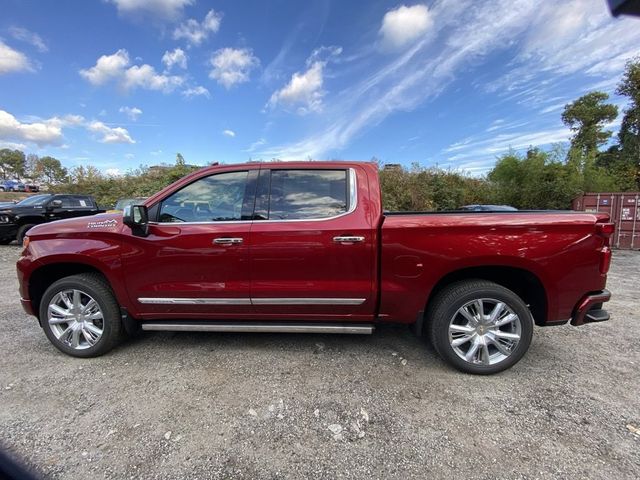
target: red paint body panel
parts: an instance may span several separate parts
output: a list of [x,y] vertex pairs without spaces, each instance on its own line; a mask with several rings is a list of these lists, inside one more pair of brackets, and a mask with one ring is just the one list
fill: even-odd
[[[146,200],[148,208],[198,178],[225,171],[267,169],[353,169],[356,175],[357,203],[354,211],[331,219],[290,221],[246,221],[197,224],[149,224],[149,237],[135,237],[122,222],[122,214],[108,214],[49,223],[34,227],[29,233],[30,242],[17,264],[22,299],[28,313],[37,312],[29,297],[29,279],[40,268],[61,263],[78,263],[101,271],[110,283],[119,302],[135,319],[151,319],[326,320],[415,322],[425,308],[434,287],[447,274],[470,267],[505,266],[522,269],[534,275],[545,288],[547,304],[546,322],[568,321],[577,303],[587,294],[605,289],[606,277],[599,269],[609,241],[596,233],[596,223],[609,221],[606,214],[549,212],[459,213],[383,215],[376,164],[353,162],[288,162],[284,163],[216,166],[199,170]],[[138,299],[151,297],[226,299],[363,299],[359,304],[266,305],[259,303],[228,305],[159,305],[141,303]],[[242,245],[213,245],[215,237],[243,237]],[[364,236],[361,243],[343,244],[333,241],[334,236]]]
[[[447,274],[470,267],[503,266],[519,268],[532,273],[539,279],[547,293],[547,320],[568,320],[575,305],[586,292],[604,289],[606,277],[600,274],[598,267],[603,240],[594,234],[596,221],[607,217],[603,215],[555,213],[505,213],[495,214],[453,214],[402,215],[386,217],[382,229],[382,271],[380,312],[391,321],[410,323],[415,321],[417,312],[425,308],[431,289]],[[401,276],[396,273],[399,259],[404,263],[406,256],[412,256],[421,266],[419,276]]]

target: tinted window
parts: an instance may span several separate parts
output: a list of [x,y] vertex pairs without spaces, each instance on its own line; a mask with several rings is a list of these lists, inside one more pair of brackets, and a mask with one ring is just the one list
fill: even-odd
[[348,208],[347,196],[347,170],[272,170],[271,175],[269,206],[269,220],[310,219],[332,217],[346,212]]
[[62,199],[63,203],[63,208],[69,208],[86,209],[93,208],[93,202],[91,198],[86,196],[74,196],[72,197],[67,197]]
[[248,175],[247,171],[223,173],[202,178],[190,184],[163,200],[160,206],[159,222],[197,222],[242,220],[242,207]]

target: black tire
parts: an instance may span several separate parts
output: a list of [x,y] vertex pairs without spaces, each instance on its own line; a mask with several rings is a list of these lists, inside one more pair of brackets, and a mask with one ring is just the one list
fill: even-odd
[[11,238],[2,238],[4,239],[0,239],[0,245],[8,245],[14,240]]
[[18,245],[22,245],[24,238],[25,237],[28,230],[35,226],[34,224],[27,224],[20,227],[19,228],[16,237],[16,238]]
[[[455,368],[464,372],[474,374],[494,374],[505,370],[513,366],[524,356],[530,345],[533,332],[533,318],[527,306],[520,297],[510,290],[493,282],[482,280],[466,280],[449,285],[439,292],[427,309],[427,324],[426,333],[438,354],[449,364]],[[466,360],[457,354],[450,342],[449,335],[449,326],[459,309],[476,299],[493,299],[503,303],[514,313],[518,316],[520,323],[520,339],[507,357],[495,364],[487,365]],[[497,350],[492,351],[499,354]]]
[[[71,356],[84,358],[100,356],[110,351],[120,342],[124,335],[122,326],[120,308],[112,291],[108,284],[101,275],[93,273],[84,273],[63,278],[53,283],[45,292],[41,301],[39,310],[41,322],[46,335],[53,345],[61,351]],[[91,296],[98,304],[102,312],[102,334],[95,344],[82,350],[76,349],[56,338],[48,321],[48,310],[49,302],[60,292],[68,289],[77,289]]]

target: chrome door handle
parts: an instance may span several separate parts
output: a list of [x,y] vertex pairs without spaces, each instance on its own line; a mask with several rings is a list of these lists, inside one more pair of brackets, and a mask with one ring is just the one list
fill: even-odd
[[337,237],[333,237],[333,241],[339,243],[353,243],[360,242],[364,241],[365,237],[361,236],[335,236]]
[[222,238],[217,238],[213,240],[213,243],[216,244],[228,245],[237,244],[242,244],[243,242],[243,238],[239,238],[221,237]]

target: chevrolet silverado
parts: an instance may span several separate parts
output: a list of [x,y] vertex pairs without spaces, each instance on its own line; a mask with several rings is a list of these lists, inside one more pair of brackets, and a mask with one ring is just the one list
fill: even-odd
[[519,362],[530,345],[534,326],[577,325],[610,319],[602,305],[611,296],[604,286],[611,258],[610,239],[614,227],[605,213],[506,211],[401,212],[384,212],[376,164],[356,162],[281,162],[207,167],[187,176],[124,212],[63,220],[35,226],[25,236],[23,253],[17,263],[21,302],[27,313],[35,315],[48,338],[61,352],[80,357],[98,356],[111,350],[123,336],[141,330],[240,332],[302,332],[371,333],[379,323],[409,324],[418,335],[427,337],[443,360],[465,372],[481,374],[497,373]]

